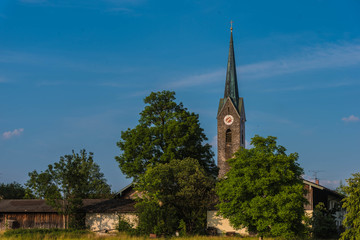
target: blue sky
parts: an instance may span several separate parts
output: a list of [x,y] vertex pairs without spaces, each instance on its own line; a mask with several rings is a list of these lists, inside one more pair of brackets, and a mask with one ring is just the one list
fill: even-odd
[[195,1],[99,0],[1,0],[0,8],[0,182],[18,181],[23,184],[28,178],[27,173],[35,169],[41,171],[64,155],[84,148],[94,153],[97,162],[115,191],[131,182],[122,175],[114,156],[121,153],[116,144],[122,131],[136,126],[140,112],[144,107],[143,98],[151,92],[167,89],[176,91],[178,101],[182,101],[189,110],[199,114],[201,123],[211,143],[216,143],[216,116],[219,98],[223,97],[230,31],[230,20],[234,21],[234,40],[240,95],[244,97],[247,117],[246,130],[246,139],[249,143],[254,134],[278,136],[278,142],[292,152],[299,152],[299,162],[305,171],[305,178],[313,179],[313,171],[319,171],[320,184],[333,188],[353,173],[360,171],[359,143],[360,129],[360,2],[356,0],[333,1],[317,0],[289,1],[227,1],[201,0]]

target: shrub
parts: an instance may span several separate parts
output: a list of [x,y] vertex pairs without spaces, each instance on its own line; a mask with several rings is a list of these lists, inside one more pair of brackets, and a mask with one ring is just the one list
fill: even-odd
[[338,234],[335,221],[334,222],[334,218],[329,210],[327,210],[324,204],[325,203],[320,202],[315,208],[313,215],[311,220],[313,237],[323,239],[337,237]]

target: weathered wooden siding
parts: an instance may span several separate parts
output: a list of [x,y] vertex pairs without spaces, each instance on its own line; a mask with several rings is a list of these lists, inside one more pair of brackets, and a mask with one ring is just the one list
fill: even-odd
[[313,189],[310,185],[306,184],[304,184],[304,187],[306,191],[306,194],[304,196],[308,202],[308,203],[305,204],[304,207],[305,210],[313,210]]
[[64,220],[63,216],[56,213],[5,213],[1,215],[0,224],[0,229],[4,229],[9,221],[10,220],[14,220],[16,221],[14,225],[15,227],[20,228],[64,228]]

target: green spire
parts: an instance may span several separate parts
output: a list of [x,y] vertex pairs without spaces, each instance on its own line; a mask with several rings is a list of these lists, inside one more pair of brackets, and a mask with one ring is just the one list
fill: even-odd
[[225,99],[228,97],[230,97],[237,108],[239,98],[238,87],[236,69],[235,58],[233,42],[232,25],[231,27],[231,36],[230,41],[229,54],[227,66],[226,81],[225,87],[224,98]]

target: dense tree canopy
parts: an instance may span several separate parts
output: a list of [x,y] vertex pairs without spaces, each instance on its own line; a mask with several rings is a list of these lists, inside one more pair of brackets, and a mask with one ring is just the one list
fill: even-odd
[[154,166],[159,163],[167,163],[174,159],[183,159],[190,157],[198,160],[200,163],[209,174],[216,176],[218,170],[213,159],[214,155],[209,144],[204,143],[207,139],[202,128],[200,127],[198,115],[189,111],[180,103],[175,103],[175,92],[164,91],[160,92],[152,93],[144,99],[146,106],[140,114],[139,124],[135,128],[127,130],[121,133],[121,139],[117,144],[122,151],[121,155],[115,157],[123,173],[128,177],[133,177],[136,181],[142,173],[143,175],[149,166]]
[[79,155],[73,151],[71,155],[67,155],[60,157],[60,160],[52,165],[51,163],[46,170],[40,173],[35,170],[29,173],[30,178],[26,184],[29,190],[38,198],[46,199],[48,203],[58,210],[61,213],[70,216],[70,224],[77,227],[76,214],[78,210],[82,205],[82,199],[89,198],[100,198],[109,197],[111,190],[100,170],[99,166],[93,161],[93,154],[91,153],[87,154],[86,150],[81,150]]
[[139,192],[143,193],[136,206],[139,212],[139,229],[145,233],[153,233],[170,235],[180,228],[185,232],[190,234],[203,233],[206,227],[206,213],[215,195],[214,191],[215,183],[215,179],[207,174],[197,160],[189,158],[182,160],[173,160],[168,163],[160,163],[153,167],[149,167],[145,173],[139,180],[136,187]]
[[16,182],[11,182],[13,183],[4,184],[6,183],[0,183],[0,199],[21,199],[25,197],[25,188],[20,184]]
[[281,236],[287,238],[292,238],[296,235],[303,233],[304,229],[302,222],[304,214],[304,204],[306,201],[303,195],[304,189],[301,177],[303,171],[297,162],[298,157],[298,153],[285,154],[286,149],[282,146],[276,144],[276,138],[271,136],[264,138],[256,135],[251,142],[254,147],[250,149],[241,148],[232,159],[228,160],[231,168],[224,178],[217,184],[217,192],[220,200],[219,207],[219,211],[222,216],[229,219],[231,224],[236,228],[241,228],[245,227],[251,232],[255,232],[261,236]]
[[360,239],[360,207],[359,209],[360,203],[360,173],[351,174],[353,177],[346,180],[349,186],[343,186],[343,189],[346,195],[346,196],[343,200],[343,207],[346,211],[345,219],[343,223],[346,228],[342,234],[341,239],[345,240]]

